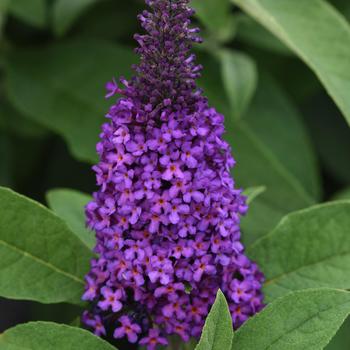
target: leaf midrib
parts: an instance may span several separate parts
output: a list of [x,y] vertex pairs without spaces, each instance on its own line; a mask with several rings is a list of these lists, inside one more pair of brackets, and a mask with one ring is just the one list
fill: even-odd
[[272,164],[275,169],[280,175],[295,191],[304,200],[306,205],[311,205],[315,202],[310,195],[306,192],[304,188],[298,180],[288,172],[270,150],[266,147],[264,143],[258,139],[254,133],[244,121],[240,121],[239,126],[240,130],[244,132],[247,137],[252,141],[265,157]]
[[52,270],[72,280],[77,283],[84,285],[84,281],[76,276],[57,267],[45,261],[40,258],[21,249],[2,240],[0,240],[0,244],[22,255],[31,259],[47,268]]
[[[300,323],[292,328],[287,330],[288,334],[289,333],[293,332],[302,326],[315,318],[319,315],[332,309],[336,306],[333,305],[329,307],[328,307],[325,309],[316,313],[304,320]],[[280,339],[284,338],[286,334],[286,332],[283,333],[285,334],[282,334],[266,347],[262,350],[267,350],[271,349],[273,345],[277,343]],[[338,306],[348,304],[350,303],[350,301],[346,301],[346,302],[335,305]],[[349,311],[346,313],[349,314]]]
[[329,256],[328,256],[322,259],[312,263],[304,265],[295,269],[279,275],[271,279],[267,280],[266,281],[264,285],[267,286],[274,284],[277,281],[283,279],[287,276],[291,275],[309,268],[309,267],[317,265],[332,259],[336,257],[342,257],[340,256],[350,255],[350,251],[335,255]]

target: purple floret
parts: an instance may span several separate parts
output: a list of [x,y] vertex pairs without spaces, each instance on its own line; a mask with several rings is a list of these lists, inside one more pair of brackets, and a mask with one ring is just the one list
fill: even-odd
[[193,42],[200,42],[197,29],[190,29],[190,18],[194,12],[188,6],[188,0],[145,0],[152,10],[142,12],[139,18],[146,34],[134,36],[139,44],[140,63],[134,67],[136,74],[129,82],[122,78],[123,89],[114,81],[107,84],[107,97],[121,95],[107,113],[108,122],[102,126],[101,139],[96,148],[101,160],[94,168],[99,188],[86,208],[87,221],[90,228],[96,231],[97,243],[95,250],[97,258],[92,261],[90,273],[86,277],[86,290],[83,299],[90,301],[93,306],[84,316],[85,324],[94,329],[96,334],[104,336],[107,330],[117,338],[127,337],[130,342],[146,345],[149,350],[166,344],[168,335],[178,334],[184,341],[200,336],[206,316],[219,288],[223,291],[229,303],[234,328],[238,328],[247,319],[263,308],[262,285],[264,278],[258,267],[245,256],[240,233],[240,219],[248,209],[242,190],[236,188],[230,172],[235,163],[228,143],[223,140],[224,128],[224,117],[208,105],[208,101],[197,87],[196,82],[202,68],[195,64],[195,57],[190,51]]

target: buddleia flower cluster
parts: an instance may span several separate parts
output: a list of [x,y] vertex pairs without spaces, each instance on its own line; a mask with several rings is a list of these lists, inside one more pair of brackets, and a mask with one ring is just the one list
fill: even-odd
[[98,335],[127,338],[129,342],[144,345],[150,350],[167,343],[168,335],[179,335],[184,341],[199,337],[206,317],[219,288],[224,292],[229,304],[234,327],[238,328],[249,317],[263,308],[261,288],[264,277],[257,266],[246,257],[240,238],[240,219],[248,209],[242,190],[237,188],[229,173],[235,163],[228,143],[223,140],[224,128],[224,117],[211,107],[195,83],[202,69],[191,52],[191,46],[201,41],[196,28],[192,28],[190,19],[194,12],[188,5],[189,0],[146,0],[149,9],[138,16],[145,34],[134,36],[139,45],[136,51],[141,59],[135,68],[135,76],[129,80],[121,78],[119,84],[114,81],[107,84],[108,98],[119,95],[106,116],[109,120],[102,127],[101,139],[97,146],[100,162],[94,168],[99,188],[86,208],[87,221],[90,228],[96,231],[97,243],[95,249],[97,258],[91,261],[91,269],[86,278],[86,289],[83,299],[91,302],[91,309],[83,314],[83,322]]

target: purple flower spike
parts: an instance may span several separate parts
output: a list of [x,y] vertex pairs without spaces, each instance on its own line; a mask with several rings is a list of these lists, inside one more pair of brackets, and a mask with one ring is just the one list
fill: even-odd
[[139,19],[146,34],[134,36],[139,45],[136,51],[140,57],[140,63],[134,67],[136,74],[130,81],[120,80],[121,89],[114,80],[107,84],[107,96],[112,97],[119,93],[119,97],[106,115],[108,122],[102,126],[101,139],[96,148],[101,161],[94,168],[99,189],[86,207],[87,225],[96,231],[97,244],[94,250],[98,257],[92,261],[90,273],[86,277],[86,290],[82,298],[91,302],[92,311],[83,314],[84,324],[100,336],[114,333],[115,338],[127,338],[129,342],[144,345],[150,350],[167,344],[166,336],[178,334],[185,342],[192,337],[199,338],[206,317],[219,288],[225,293],[230,308],[234,328],[238,328],[250,317],[263,308],[262,285],[264,278],[257,265],[247,258],[241,241],[240,220],[248,208],[241,190],[236,188],[230,172],[235,163],[228,143],[224,141],[224,117],[211,107],[196,85],[202,67],[196,64],[191,49],[192,43],[202,41],[198,36],[198,29],[192,29],[190,19],[195,12],[188,7],[189,0],[145,0],[152,10],[142,12]]

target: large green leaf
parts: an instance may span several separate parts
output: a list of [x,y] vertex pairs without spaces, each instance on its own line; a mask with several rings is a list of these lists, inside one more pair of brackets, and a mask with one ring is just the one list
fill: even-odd
[[260,313],[246,322],[235,334],[232,350],[263,350],[267,349],[274,350],[319,350],[324,348],[337,331],[346,318],[350,311],[350,293],[345,291],[330,289],[322,289],[314,290],[308,290],[295,292],[278,299],[269,305]]
[[350,27],[345,18],[328,3],[322,0],[300,0],[296,1],[286,0],[231,0],[272,32],[294,52],[314,71],[344,115],[350,124]]
[[257,86],[257,70],[254,61],[248,56],[244,54],[230,50],[222,50],[219,55],[220,57],[222,69],[222,78],[230,104],[231,110],[231,115],[234,119],[238,119],[243,115],[250,103]]
[[232,320],[231,316],[226,299],[223,293],[219,290],[217,294],[216,300],[210,311],[205,323],[202,333],[201,338],[195,350],[217,350],[230,349],[234,335],[233,331]]
[[251,246],[248,250],[249,256],[257,262],[266,275],[265,294],[268,301],[294,290],[307,288],[330,287],[345,289],[350,289],[350,237],[349,233],[350,221],[350,201],[345,202],[333,202],[317,206],[291,214],[284,218],[272,232]]
[[98,1],[96,0],[73,0],[75,1],[67,0],[56,0],[53,7],[53,25],[54,31],[57,35],[61,35],[67,32],[73,24],[76,19],[85,11],[92,5]]
[[6,89],[11,102],[26,116],[62,135],[67,141],[74,155],[81,160],[95,162],[97,158],[95,149],[101,124],[111,102],[104,99],[104,84],[115,76],[127,74],[134,59],[133,51],[103,41],[87,40],[89,41],[80,40],[58,44],[42,49],[13,51],[8,58],[6,66]]
[[46,0],[6,0],[8,3],[8,10],[9,12],[27,23],[37,27],[44,27],[47,22],[47,13]]
[[93,255],[69,229],[64,222],[45,207],[6,188],[0,188],[0,258],[1,262],[0,269],[0,296],[13,299],[21,299],[38,301],[44,303],[50,303],[67,302],[80,303],[80,299],[84,285],[84,276],[89,267],[89,260]]
[[100,338],[85,330],[65,325],[48,322],[30,322],[30,323],[19,325],[6,331],[0,335],[0,350],[75,350],[79,349],[88,350],[113,350],[117,349]]
[[64,189],[56,189],[48,192],[46,197],[50,208],[66,222],[74,234],[75,234],[91,251],[95,244],[95,238],[93,233],[86,228],[84,210],[84,206],[91,200],[91,196],[74,190]]

